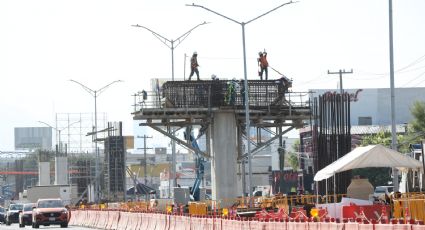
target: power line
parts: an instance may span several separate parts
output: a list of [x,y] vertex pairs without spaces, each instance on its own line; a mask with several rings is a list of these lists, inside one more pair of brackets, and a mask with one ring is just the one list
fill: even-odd
[[350,72],[345,71],[345,69],[343,70],[340,69],[338,72],[330,72],[328,69],[328,74],[339,74],[340,82],[340,92],[342,97],[343,92],[343,88],[342,75],[345,74],[352,74],[353,72],[352,68]]
[[[423,72],[421,73],[414,78],[403,85],[402,87],[405,87],[406,86],[417,79],[421,77],[425,74],[425,72]],[[419,82],[421,83],[424,81]]]
[[[147,159],[146,150],[149,149],[154,149],[152,148],[147,148],[146,145],[146,139],[150,138],[154,138],[152,136],[148,136],[145,135],[141,136],[137,136],[137,138],[143,138],[144,140],[144,147],[142,148],[136,148],[139,149],[143,149],[144,151],[144,182],[146,186],[147,184]],[[136,187],[135,188],[136,190]]]

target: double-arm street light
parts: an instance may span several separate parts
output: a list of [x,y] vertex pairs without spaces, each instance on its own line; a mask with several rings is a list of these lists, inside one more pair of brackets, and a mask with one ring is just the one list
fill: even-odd
[[[138,27],[139,27],[149,31],[150,32],[158,39],[168,47],[171,49],[171,60],[172,66],[171,64],[172,76],[172,81],[174,81],[174,49],[180,44],[188,37],[191,32],[200,26],[208,24],[207,22],[204,22],[197,25],[174,40],[172,39],[168,39],[156,32],[144,26],[139,25],[137,24],[131,26]],[[175,185],[177,184],[176,177],[176,149],[175,142],[176,141],[172,140],[172,160],[171,179]],[[171,189],[171,182],[169,186],[169,192]]]
[[[172,81],[174,81],[174,49],[186,39],[192,31],[198,27],[209,23],[205,22],[204,22],[197,25],[174,40],[172,39],[168,39],[152,30],[144,26],[138,25],[140,24],[133,25],[131,26],[138,27],[145,29],[149,31],[158,39],[168,47],[171,49],[172,70]],[[178,42],[177,43],[177,44],[174,43]]]
[[[60,153],[62,149],[61,142],[61,132],[64,131],[64,130],[69,128],[73,125],[77,123],[81,122],[81,120],[74,122],[68,125],[68,126],[61,129],[55,128],[57,127],[54,127],[47,123],[42,121],[38,121],[38,122],[43,124],[55,130],[56,131],[58,136],[57,137],[56,141],[58,145],[58,150]],[[67,147],[69,148],[69,143]]]
[[248,164],[249,176],[248,181],[249,179],[248,187],[249,185],[249,191],[248,193],[250,197],[252,196],[251,192],[252,186],[252,169],[251,158],[249,138],[249,129],[250,125],[249,110],[248,91],[247,72],[246,56],[245,33],[245,25],[246,25],[272,12],[286,5],[294,3],[295,2],[291,1],[282,4],[246,22],[240,22],[212,10],[201,5],[194,4],[188,4],[185,6],[197,7],[201,8],[231,21],[238,24],[242,27],[242,40],[243,52],[244,74],[244,80],[245,96],[244,94],[245,100],[245,105],[246,127],[246,133],[247,137],[246,144],[247,148]]
[[94,190],[95,194],[95,201],[98,202],[99,200],[99,196],[100,188],[99,190],[100,185],[99,180],[99,158],[100,158],[98,149],[97,144],[97,98],[104,90],[110,86],[115,83],[122,82],[121,80],[116,80],[104,86],[97,90],[92,90],[92,89],[77,81],[70,79],[70,81],[75,83],[79,85],[91,95],[94,97],[95,123],[94,130],[93,135],[94,133],[95,150],[95,154],[96,158],[95,163],[95,186]]

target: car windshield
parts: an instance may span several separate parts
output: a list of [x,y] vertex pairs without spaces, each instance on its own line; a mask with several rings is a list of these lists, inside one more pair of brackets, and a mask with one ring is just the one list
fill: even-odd
[[38,208],[59,208],[64,207],[64,206],[61,200],[43,200],[38,202]]
[[9,208],[11,210],[22,210],[23,206],[22,204],[11,204]]
[[33,209],[34,205],[32,204],[26,204],[26,206],[25,204],[23,208],[24,210],[25,211],[31,211]]

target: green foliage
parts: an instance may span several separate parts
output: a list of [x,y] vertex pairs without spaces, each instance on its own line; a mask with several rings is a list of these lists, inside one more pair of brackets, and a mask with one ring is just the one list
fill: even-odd
[[297,141],[296,139],[292,145],[292,149],[296,152],[300,152],[300,141],[298,138]]
[[288,162],[290,166],[291,166],[294,171],[297,171],[299,167],[299,163],[297,154],[292,152],[288,152]]
[[[362,139],[361,146],[373,145],[380,144],[389,148],[391,148],[392,138],[391,133],[389,132],[378,132],[380,133],[364,136]],[[398,151],[402,153],[410,152],[409,151],[409,144],[410,144],[409,140],[409,136],[399,134],[398,136],[397,134],[397,141]]]
[[425,131],[425,102],[421,101],[415,101],[413,104],[413,105],[410,110],[411,113],[413,117],[413,119],[410,124],[411,131],[415,133],[421,132],[424,133]]
[[369,181],[374,187],[379,186],[387,185],[387,184],[391,179],[391,168],[362,168],[360,169],[353,169],[352,171],[352,175],[358,175],[368,179]]
[[[379,186],[386,185],[391,179],[391,168],[363,168],[361,169],[356,169],[352,171],[352,175],[359,175],[369,179],[370,183],[374,186]],[[392,140],[392,136],[390,132],[379,132],[379,133],[371,135],[364,136],[361,143],[361,146],[373,145],[380,144],[389,148],[391,147]],[[402,135],[397,135],[398,151],[404,153],[409,151],[409,144],[406,136]]]
[[[293,148],[287,152],[288,158],[287,156],[287,161],[290,167],[295,171],[297,171],[299,168],[299,159],[297,154],[295,153],[299,152],[300,148],[300,140],[296,139],[298,140],[295,140],[291,147]],[[296,152],[291,152],[293,151],[291,150],[295,151]]]
[[[409,152],[409,144],[413,143],[417,143],[424,138],[425,130],[425,102],[421,101],[416,101],[411,108],[410,111],[413,117],[412,121],[408,124],[408,130],[407,134],[403,135],[397,135],[397,146],[399,152],[405,153]],[[368,178],[371,183],[375,186],[386,185],[389,180],[391,180],[390,175],[390,168],[367,168],[365,169],[357,169],[353,170],[353,175],[359,175]],[[382,132],[374,135],[370,135],[363,137],[361,145],[364,146],[372,144],[379,144],[383,145],[387,147],[391,147],[391,132]]]

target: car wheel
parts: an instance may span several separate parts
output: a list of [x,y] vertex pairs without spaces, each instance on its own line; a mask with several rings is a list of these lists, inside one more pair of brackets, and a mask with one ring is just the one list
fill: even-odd
[[39,228],[39,224],[35,223],[33,223],[32,226],[34,228]]
[[63,228],[67,228],[68,227],[68,223],[63,223],[65,224],[61,224],[60,227]]

